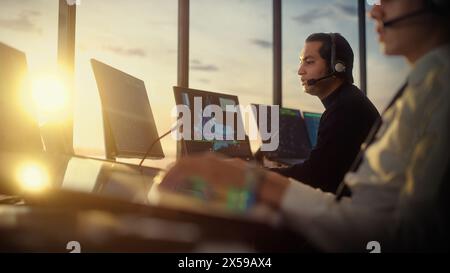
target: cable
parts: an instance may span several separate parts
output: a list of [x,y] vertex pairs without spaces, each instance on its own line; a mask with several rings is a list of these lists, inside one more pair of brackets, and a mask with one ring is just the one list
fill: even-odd
[[155,144],[157,143],[163,138],[168,135],[175,130],[179,128],[179,127],[183,124],[178,121],[181,119],[178,119],[176,125],[168,131],[159,137],[153,142],[152,143],[147,150],[140,162],[138,166],[141,167],[143,163],[147,157],[148,155],[152,150]]

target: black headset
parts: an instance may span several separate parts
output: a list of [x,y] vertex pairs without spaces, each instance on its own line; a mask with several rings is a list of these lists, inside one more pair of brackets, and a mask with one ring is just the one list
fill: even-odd
[[336,40],[336,34],[334,33],[329,33],[329,34],[331,41],[331,56],[330,63],[331,73],[344,73],[346,70],[346,66],[344,62],[336,59],[336,43],[335,38]]

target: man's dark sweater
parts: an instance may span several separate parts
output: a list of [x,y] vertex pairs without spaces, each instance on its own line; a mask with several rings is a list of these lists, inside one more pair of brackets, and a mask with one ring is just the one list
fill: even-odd
[[344,176],[351,166],[362,144],[369,132],[375,122],[380,116],[376,108],[364,94],[355,86],[351,84],[345,83],[323,100],[322,102],[326,109],[321,118],[320,122],[316,147],[312,150],[308,159],[304,162],[286,169],[275,169],[275,171],[324,191],[335,193],[337,188]]

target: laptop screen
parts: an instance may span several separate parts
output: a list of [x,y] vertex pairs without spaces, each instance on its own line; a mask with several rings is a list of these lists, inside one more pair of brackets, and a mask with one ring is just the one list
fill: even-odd
[[[153,142],[158,138],[158,134],[153,114],[151,109],[144,82],[143,81],[96,60],[92,59],[91,62],[94,72],[101,100],[103,120],[105,136],[105,145],[108,158],[123,157],[142,157]],[[149,157],[158,158],[165,157],[160,142],[157,142],[149,153]]]
[[[248,136],[245,135],[245,139],[239,140],[237,131],[238,121],[243,129],[242,120],[238,118],[237,113],[227,112],[227,106],[239,106],[238,96],[236,96],[206,91],[178,87],[174,87],[175,100],[177,105],[184,105],[189,108],[191,115],[191,134],[189,139],[184,139],[184,152],[188,154],[211,151],[212,152],[218,152],[231,157],[235,157],[249,159],[253,157],[250,146]],[[203,110],[210,105],[218,105],[222,110],[222,120],[211,117],[205,117]],[[198,102],[201,98],[201,109],[195,109],[195,98]],[[212,125],[210,130],[203,130],[207,124]],[[232,117],[232,119],[228,120],[228,117]],[[220,134],[221,138],[217,137]]]

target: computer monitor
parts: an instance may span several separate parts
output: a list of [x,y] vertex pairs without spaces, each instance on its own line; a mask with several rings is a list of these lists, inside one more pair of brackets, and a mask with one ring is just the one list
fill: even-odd
[[37,121],[32,101],[31,88],[28,77],[28,71],[26,57],[24,53],[0,42],[0,132],[0,151],[25,152],[38,152],[44,150],[39,127]]
[[[177,105],[185,105],[189,107],[191,114],[191,136],[189,140],[183,139],[181,151],[183,155],[209,151],[214,152],[218,152],[231,157],[235,157],[245,159],[249,159],[253,158],[248,137],[246,134],[244,140],[238,140],[237,130],[238,122],[242,124],[242,120],[238,118],[237,112],[229,116],[233,116],[234,121],[227,120],[226,105],[238,106],[239,102],[237,96],[213,92],[180,87],[174,87],[175,100]],[[213,129],[223,131],[223,140],[214,139],[208,141],[202,130],[203,126],[199,127],[194,122],[195,118],[200,118],[204,126],[212,117],[194,117],[195,112],[194,105],[194,98],[202,98],[202,109],[198,113],[202,113],[206,106],[211,105],[216,105],[221,107],[223,111],[224,124],[215,123]],[[194,136],[196,133],[201,135],[201,140],[195,140]],[[227,140],[227,136],[232,139],[234,140]]]
[[[309,156],[311,144],[310,143],[305,123],[302,117],[301,111],[297,109],[283,108],[279,108],[279,145],[277,150],[270,152],[265,152],[265,155],[269,158],[278,159],[282,158],[289,159],[287,158],[305,159]],[[271,131],[271,105],[252,104],[256,107],[255,119],[257,120],[258,128],[261,128],[259,123],[260,121],[260,113],[259,108],[263,106],[267,107],[267,121],[269,121],[267,125],[268,131]]]
[[[91,63],[96,80],[101,101],[106,153],[107,159],[114,159],[118,157],[137,158],[143,157],[152,143],[158,139],[158,133],[145,86],[143,81],[97,60],[91,58]],[[149,158],[163,158],[164,154],[160,142],[157,142],[148,155]]]
[[311,145],[311,148],[314,148],[316,146],[317,142],[318,131],[322,114],[318,113],[308,112],[303,112],[303,116],[305,121]]

